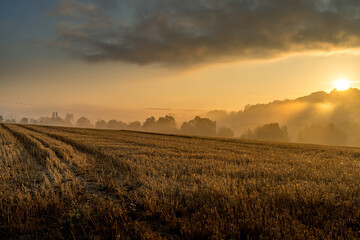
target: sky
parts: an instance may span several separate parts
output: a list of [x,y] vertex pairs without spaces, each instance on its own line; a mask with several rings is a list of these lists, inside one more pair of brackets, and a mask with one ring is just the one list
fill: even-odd
[[23,114],[34,115],[55,111],[92,115],[96,118],[125,118],[131,120],[146,114],[193,114],[216,109],[238,111],[248,104],[265,103],[275,100],[290,99],[310,94],[311,92],[332,90],[334,81],[343,78],[353,81],[352,87],[359,87],[360,73],[360,2],[356,0],[176,0],[62,0],[55,1],[43,0],[1,0],[0,5],[0,113],[19,116]]

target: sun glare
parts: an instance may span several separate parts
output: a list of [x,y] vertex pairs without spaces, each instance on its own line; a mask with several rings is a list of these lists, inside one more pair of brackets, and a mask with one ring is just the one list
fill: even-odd
[[338,91],[341,91],[349,89],[351,84],[351,81],[349,81],[345,79],[341,79],[337,80],[337,81],[333,83],[335,87]]

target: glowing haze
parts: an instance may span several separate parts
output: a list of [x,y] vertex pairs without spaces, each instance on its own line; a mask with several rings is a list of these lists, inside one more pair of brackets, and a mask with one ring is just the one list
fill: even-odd
[[360,2],[356,0],[255,0],[251,1],[243,0],[194,0],[153,0],[67,0],[51,1],[3,0],[0,4],[0,113],[18,109],[26,114],[53,109],[77,114],[105,111],[109,117],[117,117],[129,111],[147,109],[146,113],[151,113],[151,109],[165,114],[170,113],[181,115],[180,110],[192,110],[190,114],[215,109],[240,110],[247,104],[266,102],[276,99],[293,98],[321,90],[329,91],[333,89],[344,90],[350,87],[358,87],[360,58]]

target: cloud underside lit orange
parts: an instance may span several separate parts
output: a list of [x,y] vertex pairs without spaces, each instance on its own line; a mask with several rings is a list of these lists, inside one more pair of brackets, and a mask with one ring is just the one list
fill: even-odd
[[[340,51],[351,51],[360,47],[360,33],[358,15],[358,8],[360,3],[354,1],[350,3],[336,0],[326,1],[304,1],[294,0],[284,1],[280,0],[250,1],[170,1],[150,1],[139,0],[143,8],[138,7],[126,17],[119,16],[115,19],[112,15],[106,14],[107,9],[93,3],[89,4],[68,4],[66,9],[61,5],[56,13],[65,19],[58,26],[58,37],[46,43],[63,48],[75,56],[88,62],[118,61],[142,64],[158,63],[168,65],[187,66],[207,62],[230,61],[244,59],[266,59],[291,54],[309,52],[317,53],[321,52],[328,53]],[[66,21],[75,17],[81,18],[84,24],[74,23]]]

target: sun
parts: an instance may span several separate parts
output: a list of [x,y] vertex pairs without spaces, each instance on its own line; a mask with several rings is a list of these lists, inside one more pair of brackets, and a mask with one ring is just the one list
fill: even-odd
[[351,84],[351,81],[349,81],[345,79],[340,79],[334,82],[333,83],[335,87],[338,91],[343,91],[349,89]]

